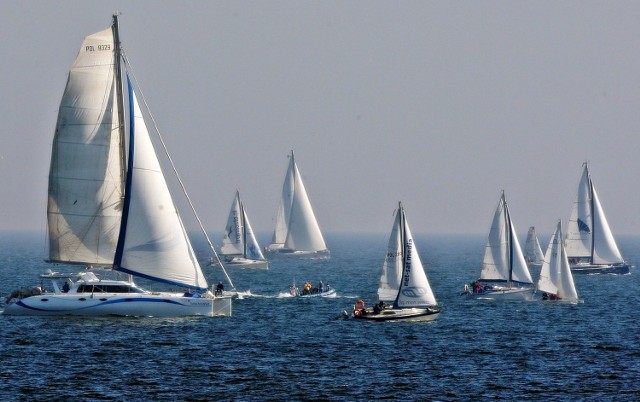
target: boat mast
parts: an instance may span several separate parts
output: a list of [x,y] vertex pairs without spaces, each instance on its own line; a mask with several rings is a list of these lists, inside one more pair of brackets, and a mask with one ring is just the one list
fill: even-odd
[[239,191],[238,193],[238,198],[240,213],[240,226],[242,231],[241,233],[243,244],[243,257],[247,259],[247,243],[245,215],[243,204],[239,196]]
[[[117,107],[118,111],[118,133],[121,145],[120,150],[121,166],[126,166],[125,141],[125,129],[123,92],[123,85],[121,63],[121,45],[119,35],[118,15],[113,13],[112,27],[114,46],[115,46],[114,53],[115,78]],[[121,169],[121,183],[125,183],[125,170]]]

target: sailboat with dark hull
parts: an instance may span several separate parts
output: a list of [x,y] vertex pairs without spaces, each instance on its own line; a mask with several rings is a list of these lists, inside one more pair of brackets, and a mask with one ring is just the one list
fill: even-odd
[[[39,287],[16,291],[6,299],[5,315],[103,315],[146,316],[231,315],[231,297],[213,295],[210,289],[169,191],[131,82],[125,71],[129,68],[120,45],[118,17],[114,14],[111,27],[86,37],[71,69],[61,102],[52,149],[48,194],[48,218],[49,262],[57,266],[61,264],[85,266],[81,272],[48,272],[41,275],[41,280],[52,281],[47,291]],[[172,292],[153,292],[142,289],[133,280],[134,276],[179,289]]]
[[590,175],[586,161],[583,165],[583,171],[579,185],[576,199],[573,206],[567,229],[565,240],[565,246],[572,272],[576,274],[600,274],[604,273],[623,274],[629,273],[629,266],[622,257],[612,233]]

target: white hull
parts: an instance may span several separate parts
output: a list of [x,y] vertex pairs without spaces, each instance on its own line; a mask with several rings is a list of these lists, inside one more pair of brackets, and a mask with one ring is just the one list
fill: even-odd
[[572,273],[575,274],[621,274],[621,275],[629,273],[629,265],[625,263],[615,264],[599,264],[581,263],[576,264],[571,264],[570,267]]
[[335,289],[329,289],[331,290],[320,293],[316,293],[302,294],[296,296],[299,297],[306,297],[304,298],[313,297],[325,297],[333,295],[335,295],[336,292]]
[[231,259],[225,259],[224,263],[226,267],[241,268],[262,269],[268,269],[268,261],[264,260],[260,260],[248,259],[240,257],[235,257]]
[[470,291],[466,292],[467,296],[471,298],[478,299],[514,300],[532,300],[534,289],[532,288],[513,288],[494,286],[493,289],[483,291],[479,293],[473,292],[472,294]]
[[374,314],[372,309],[366,309],[365,314],[358,314],[354,312],[353,318],[358,319],[376,321],[392,321],[415,322],[419,322],[434,321],[439,315],[441,311],[437,308],[428,307],[426,308],[413,308],[395,309],[389,308],[382,310],[379,314]]
[[294,250],[283,248],[273,250],[269,250],[275,252],[279,255],[287,257],[307,258],[312,259],[326,259],[330,258],[330,252],[328,249],[317,251]]
[[118,316],[142,316],[165,317],[188,316],[231,316],[231,297],[200,298],[186,297],[182,294],[172,293],[160,293],[138,294],[134,293],[122,294],[69,294],[45,293],[40,295],[24,298],[11,303],[5,307],[3,314],[8,315],[56,315],[103,316],[113,315]]

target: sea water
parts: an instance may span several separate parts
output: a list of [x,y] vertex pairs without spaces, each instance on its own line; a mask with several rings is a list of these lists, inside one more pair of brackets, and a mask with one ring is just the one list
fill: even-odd
[[[0,400],[46,400],[67,398],[77,400],[369,400],[386,398],[396,400],[638,400],[640,396],[640,273],[633,267],[630,275],[574,276],[581,303],[469,300],[460,296],[464,284],[478,277],[486,236],[414,235],[417,246],[442,313],[436,321],[429,323],[381,323],[346,320],[341,317],[360,297],[370,304],[375,301],[377,284],[388,235],[327,235],[331,260],[272,259],[269,270],[230,269],[229,273],[242,297],[233,303],[233,318],[142,318],[22,317],[0,316]],[[43,235],[6,233],[0,236],[0,295],[5,296],[18,287],[38,284],[37,275],[46,269]],[[295,281],[299,286],[307,280],[315,284],[321,280],[338,290],[334,298],[293,298],[288,295],[288,286]],[[618,237],[620,251],[633,266],[640,260],[640,237]],[[205,267],[211,283],[225,278],[219,270]],[[203,261],[207,261],[206,248],[198,245]],[[537,280],[537,270],[531,274]]]

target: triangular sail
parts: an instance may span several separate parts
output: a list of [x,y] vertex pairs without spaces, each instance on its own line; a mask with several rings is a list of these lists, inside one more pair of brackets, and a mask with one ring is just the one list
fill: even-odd
[[116,247],[121,219],[123,189],[123,156],[121,152],[122,141],[118,131],[118,105],[116,101],[113,34],[111,28],[86,37],[71,69],[60,106],[53,145],[50,170],[48,203],[49,257],[50,261],[84,264],[112,264]]
[[557,295],[560,299],[572,301],[577,301],[578,297],[562,238],[562,231],[561,222],[558,222],[555,232],[550,240],[541,270],[538,285],[539,291]]
[[125,210],[126,216],[123,220],[115,263],[115,268],[124,272],[162,282],[202,290],[207,289],[207,283],[172,199],[131,84],[129,83],[129,103],[132,116],[130,120],[130,142],[127,193],[125,201]]
[[528,231],[527,237],[525,245],[524,255],[527,262],[535,264],[542,264],[544,257],[534,226],[531,226]]
[[403,244],[401,236],[402,235],[400,210],[398,208],[394,221],[388,243],[387,251],[382,268],[378,292],[378,301],[392,302],[396,299],[400,285],[402,270],[402,260]]
[[394,308],[422,308],[430,306],[435,306],[437,303],[431,288],[422,264],[407,221],[401,205],[398,213],[401,215],[403,236],[403,271],[397,297],[394,303]]
[[624,262],[611,231],[590,176],[587,163],[585,163],[578,189],[578,193],[573,206],[567,229],[565,243],[566,251],[570,258],[588,258],[592,264],[612,264]]
[[291,158],[293,169],[294,191],[288,225],[288,231],[284,246],[285,248],[293,250],[316,251],[322,251],[327,249],[326,245],[313,211],[304,185],[292,153]]
[[504,194],[503,192],[495,212],[485,249],[480,279],[489,280],[502,280],[510,282],[512,281],[530,284],[533,283],[521,249],[517,237],[510,215]]
[[251,259],[264,260],[264,257],[261,251],[252,229],[245,209],[240,198],[238,190],[232,204],[224,234],[221,249],[222,254],[231,256],[236,255]]
[[294,178],[295,164],[293,157],[291,156],[283,184],[281,196],[278,207],[274,231],[269,249],[273,250],[284,247],[285,241],[286,241],[294,194],[295,180]]

